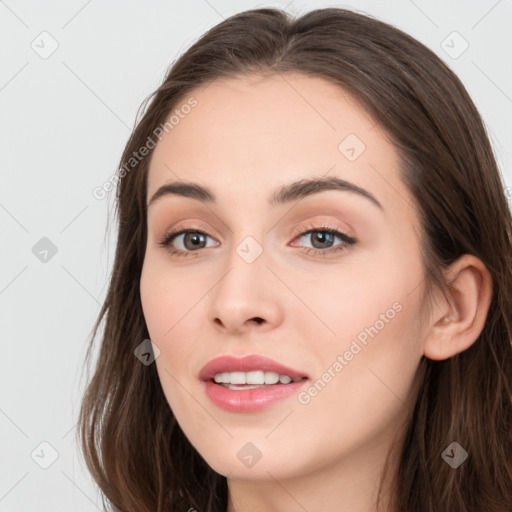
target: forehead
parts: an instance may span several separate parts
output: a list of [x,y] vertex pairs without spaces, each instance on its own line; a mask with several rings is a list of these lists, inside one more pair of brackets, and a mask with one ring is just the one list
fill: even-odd
[[[195,181],[217,191],[219,197],[229,200],[228,193],[268,199],[269,191],[285,183],[305,177],[336,176],[350,181],[372,192],[382,203],[391,202],[398,193],[405,197],[407,193],[399,177],[399,157],[394,147],[372,119],[347,92],[340,87],[324,79],[297,74],[285,74],[264,77],[255,75],[217,80],[192,91],[173,109],[180,119],[162,137],[154,151],[148,177],[148,199],[164,183],[178,180]],[[192,98],[196,103],[193,108],[180,110]]]
[[326,153],[337,158],[339,154],[338,144],[349,133],[356,134],[361,140],[368,139],[369,132],[375,124],[341,88],[322,79],[291,74],[265,77],[249,76],[217,80],[193,91],[173,110],[179,112],[192,96],[198,104],[179,120],[175,115],[173,121],[179,121],[165,134],[155,153],[155,160],[165,152],[166,156],[180,159],[186,154],[189,161],[198,161],[204,154],[210,161],[216,157],[228,158],[232,161],[239,161],[245,154],[245,160],[254,162],[282,155],[282,160],[301,160],[306,153]]

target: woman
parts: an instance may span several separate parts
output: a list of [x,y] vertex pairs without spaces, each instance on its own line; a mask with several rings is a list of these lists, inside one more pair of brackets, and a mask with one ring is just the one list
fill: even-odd
[[510,511],[512,496],[511,218],[498,169],[479,114],[460,81],[431,51],[404,33],[380,21],[340,8],[314,10],[294,20],[280,10],[264,9],[237,14],[214,27],[175,62],[142,115],[126,147],[119,166],[118,194],[119,234],[110,288],[92,336],[105,321],[98,363],[82,404],[79,431],[87,465],[113,511],[168,511],[343,510],[360,511]]

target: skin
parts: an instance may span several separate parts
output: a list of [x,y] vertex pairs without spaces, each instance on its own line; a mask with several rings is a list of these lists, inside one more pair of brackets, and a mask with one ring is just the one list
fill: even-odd
[[[412,407],[408,399],[421,356],[444,360],[469,347],[482,330],[491,296],[490,274],[476,257],[465,255],[445,272],[453,284],[453,296],[436,293],[431,317],[421,323],[418,316],[425,284],[419,249],[419,221],[412,197],[399,177],[399,156],[387,137],[347,93],[325,80],[296,74],[220,79],[191,93],[198,103],[156,146],[148,174],[148,200],[166,182],[185,180],[209,187],[217,197],[216,204],[176,195],[163,196],[148,207],[148,239],[140,286],[143,309],[150,336],[162,353],[155,361],[165,396],[186,436],[210,466],[228,479],[230,498],[228,512],[328,510],[375,512],[375,500],[385,458]],[[255,413],[230,413],[214,405],[204,393],[198,374],[207,361],[224,354],[238,355],[261,354],[310,375],[302,390],[307,390],[331,368],[331,381],[305,405],[294,395]],[[329,190],[271,208],[267,198],[281,186],[302,178],[335,176],[351,182],[373,194],[383,206],[382,211],[366,198],[346,191]],[[356,336],[372,325],[397,302],[402,308],[361,349],[337,374],[332,364],[349,349]],[[192,254],[176,257],[157,243],[174,227],[205,230],[209,235],[199,250],[179,235],[173,246]],[[344,242],[336,237],[321,250],[316,237],[324,222],[358,240],[345,251],[323,255],[306,252],[309,247],[325,252]],[[355,134],[367,148],[352,162],[337,147],[350,134]],[[252,236],[264,251],[250,264],[235,251],[246,236]],[[263,454],[255,465],[246,468],[236,454],[249,441]],[[310,230],[312,225],[319,230],[303,237],[295,234]],[[395,465],[391,458],[392,469],[386,473],[384,492]]]

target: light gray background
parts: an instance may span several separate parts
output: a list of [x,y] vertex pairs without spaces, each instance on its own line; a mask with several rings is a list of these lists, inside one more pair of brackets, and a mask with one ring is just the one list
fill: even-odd
[[[97,0],[45,1],[0,1],[0,161],[3,175],[0,193],[0,218],[2,229],[0,280],[1,334],[0,387],[0,510],[4,512],[23,511],[102,511],[96,490],[80,461],[74,440],[76,417],[85,379],[80,378],[89,333],[104,298],[114,254],[116,232],[104,237],[113,199],[96,200],[91,191],[102,185],[115,171],[141,101],[159,85],[169,64],[209,28],[233,13],[254,7],[277,6],[298,14],[318,7],[343,6],[365,11],[408,32],[440,55],[462,79],[480,110],[487,125],[506,184],[511,186],[512,72],[510,64],[512,5],[510,0],[437,1],[409,0],[327,3],[318,1],[270,2],[215,0],[101,2]],[[35,245],[45,236],[57,247],[57,253],[43,262],[32,252]],[[41,442],[49,443],[59,456],[47,470],[39,466],[52,463],[52,449]],[[43,54],[59,43],[56,51],[48,57]],[[466,40],[468,49],[458,57]]]

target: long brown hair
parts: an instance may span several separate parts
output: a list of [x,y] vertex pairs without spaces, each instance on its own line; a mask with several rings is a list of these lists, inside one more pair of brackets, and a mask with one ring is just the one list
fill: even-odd
[[[92,332],[87,361],[101,324],[104,328],[94,374],[87,387],[80,412],[78,435],[88,468],[101,490],[104,502],[118,511],[157,512],[190,510],[225,512],[227,507],[227,480],[209,467],[183,434],[164,396],[154,364],[145,367],[134,355],[135,348],[149,336],[142,312],[139,285],[146,244],[146,181],[151,153],[127,171],[126,163],[153,135],[155,128],[164,124],[178,103],[191,96],[195,88],[222,77],[293,72],[323,78],[349,92],[390,137],[401,157],[401,176],[414,198],[422,225],[421,242],[427,304],[434,285],[446,290],[442,269],[465,253],[479,257],[492,275],[493,293],[485,325],[478,339],[466,350],[447,360],[435,361],[422,357],[417,374],[418,392],[400,451],[393,491],[396,512],[503,512],[512,508],[512,330],[512,220],[503,185],[481,117],[459,79],[431,50],[396,28],[365,15],[338,8],[316,9],[295,19],[279,9],[260,9],[238,13],[209,30],[172,65],[160,87],[147,99],[120,161],[117,191],[118,236],[115,260],[107,296]],[[467,460],[455,470],[441,458],[442,451],[455,440],[469,453]]]

